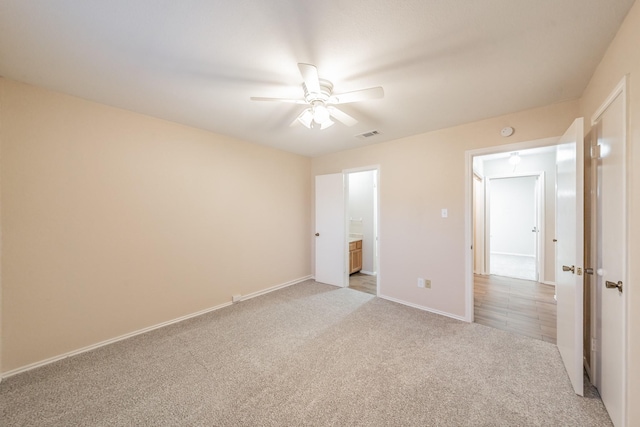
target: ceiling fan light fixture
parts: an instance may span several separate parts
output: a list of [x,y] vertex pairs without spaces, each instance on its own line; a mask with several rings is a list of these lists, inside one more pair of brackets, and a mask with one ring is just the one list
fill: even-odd
[[275,98],[263,97],[251,97],[250,99],[256,101],[275,101],[306,105],[308,106],[289,126],[293,126],[300,123],[309,129],[326,129],[334,124],[332,117],[336,121],[347,126],[352,126],[357,123],[357,120],[333,105],[350,103],[381,98],[385,95],[382,87],[372,87],[334,95],[333,90],[333,84],[329,81],[318,77],[317,68],[312,64],[299,63],[298,67],[303,81],[301,85],[305,96],[301,99]]
[[312,108],[309,108],[305,110],[298,116],[297,120],[306,127],[310,129],[312,127],[312,123],[314,118],[314,115],[311,109]]
[[330,115],[328,110],[323,103],[318,102],[313,104],[313,119],[316,123],[321,124],[325,123],[326,121],[330,120]]
[[512,152],[508,160],[509,163],[514,166],[520,163],[521,159],[518,152]]
[[326,120],[320,124],[320,129],[323,130],[333,125],[334,123],[335,122],[330,119],[328,119]]

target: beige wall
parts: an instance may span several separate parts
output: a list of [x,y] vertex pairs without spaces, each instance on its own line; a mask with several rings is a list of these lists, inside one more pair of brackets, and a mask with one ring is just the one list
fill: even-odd
[[583,95],[580,105],[581,112],[586,118],[585,123],[590,125],[591,117],[625,75],[628,75],[628,107],[629,189],[629,258],[628,283],[625,289],[628,300],[628,341],[629,345],[628,362],[628,421],[627,425],[632,426],[640,425],[640,383],[640,288],[640,266],[638,262],[640,258],[640,53],[640,3],[636,1],[596,71]]
[[[562,135],[578,115],[578,101],[573,101],[542,108],[531,110],[380,144],[314,158],[312,162],[313,175],[341,172],[344,169],[380,164],[380,292],[385,296],[462,318],[465,308],[465,151],[480,148],[533,140]],[[417,277],[432,279],[432,289],[417,288]],[[508,124],[517,130],[512,137],[502,138],[499,131]],[[448,219],[441,218],[441,208],[448,208]]]
[[310,159],[294,155],[7,80],[0,79],[1,200],[2,204],[2,373],[150,326],[228,302],[234,294],[248,294],[310,275],[311,192]]

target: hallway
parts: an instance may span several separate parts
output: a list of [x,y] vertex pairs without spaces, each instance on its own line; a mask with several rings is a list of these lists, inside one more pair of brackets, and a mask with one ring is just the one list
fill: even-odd
[[553,286],[531,281],[498,276],[490,276],[474,275],[474,321],[480,324],[516,333],[556,344],[556,302],[554,298],[555,290]]

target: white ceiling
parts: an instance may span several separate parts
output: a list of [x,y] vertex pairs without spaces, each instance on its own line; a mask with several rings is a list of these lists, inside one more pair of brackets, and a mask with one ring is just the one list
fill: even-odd
[[[183,0],[0,0],[0,75],[115,106],[307,156],[313,156],[371,144],[580,97],[593,72],[634,0],[401,0],[328,0],[318,1],[296,0]],[[351,128],[339,123],[323,131],[288,126],[304,107],[300,105],[249,101],[250,96],[300,98],[303,92],[297,62],[316,64],[321,78],[333,81],[335,93],[382,85],[385,99],[342,105],[342,109],[360,121]],[[353,136],[375,129],[382,134],[363,141]]]

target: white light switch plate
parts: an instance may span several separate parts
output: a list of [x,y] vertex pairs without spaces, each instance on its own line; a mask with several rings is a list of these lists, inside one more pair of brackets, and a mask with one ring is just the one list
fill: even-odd
[[448,216],[448,209],[444,208],[441,210],[441,214],[442,218],[447,218]]

